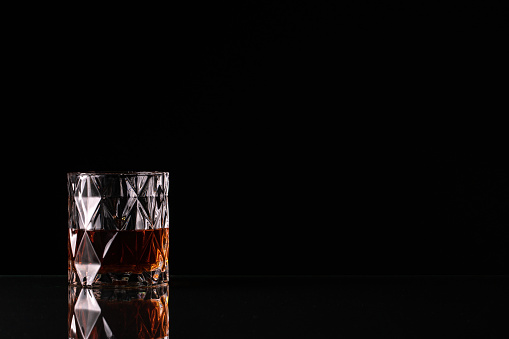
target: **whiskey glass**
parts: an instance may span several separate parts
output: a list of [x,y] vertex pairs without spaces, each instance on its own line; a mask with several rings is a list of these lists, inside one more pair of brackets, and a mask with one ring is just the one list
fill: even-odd
[[168,172],[73,172],[67,174],[68,198],[68,281],[70,285],[87,287],[116,286],[149,286],[168,282],[169,274],[168,260],[169,232],[168,207],[168,192],[169,176]]

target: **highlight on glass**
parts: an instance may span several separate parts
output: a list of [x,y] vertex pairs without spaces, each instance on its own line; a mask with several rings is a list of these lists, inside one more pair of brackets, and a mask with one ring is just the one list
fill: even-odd
[[67,174],[68,198],[68,281],[70,285],[91,287],[112,286],[149,286],[168,282],[169,274],[168,260],[169,232],[168,207],[168,194],[169,176],[168,172],[73,172]]

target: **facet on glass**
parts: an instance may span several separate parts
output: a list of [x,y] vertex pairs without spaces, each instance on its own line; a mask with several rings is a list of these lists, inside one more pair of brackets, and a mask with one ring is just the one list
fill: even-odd
[[68,284],[95,287],[110,285],[147,286],[167,282],[169,277],[168,256],[169,237],[168,194],[169,176],[168,172],[75,172],[67,174],[68,197]]
[[106,287],[99,289],[92,289],[73,286],[68,286],[68,338],[77,339],[102,338],[169,338],[169,321],[168,284],[161,284],[154,286],[142,286],[126,288]]

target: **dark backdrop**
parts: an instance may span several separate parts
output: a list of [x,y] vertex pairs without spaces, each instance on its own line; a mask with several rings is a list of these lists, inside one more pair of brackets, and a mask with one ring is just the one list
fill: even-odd
[[65,274],[66,172],[96,170],[158,170],[170,172],[171,274],[507,274],[509,181],[505,125],[492,116],[506,111],[507,73],[503,61],[508,59],[500,39],[506,27],[499,12],[466,7],[442,10],[378,6],[309,7],[263,2],[255,4],[183,6],[128,15],[91,9],[81,17],[73,11],[41,17],[36,9],[23,9],[10,26],[4,58],[2,186],[3,200],[2,253],[5,274]]

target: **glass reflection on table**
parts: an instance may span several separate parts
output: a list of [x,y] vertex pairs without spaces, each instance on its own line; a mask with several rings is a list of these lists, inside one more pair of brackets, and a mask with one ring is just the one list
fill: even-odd
[[168,294],[168,284],[149,287],[123,288],[111,288],[93,289],[70,286],[68,288],[68,338],[76,339],[121,338],[169,338],[169,317]]

